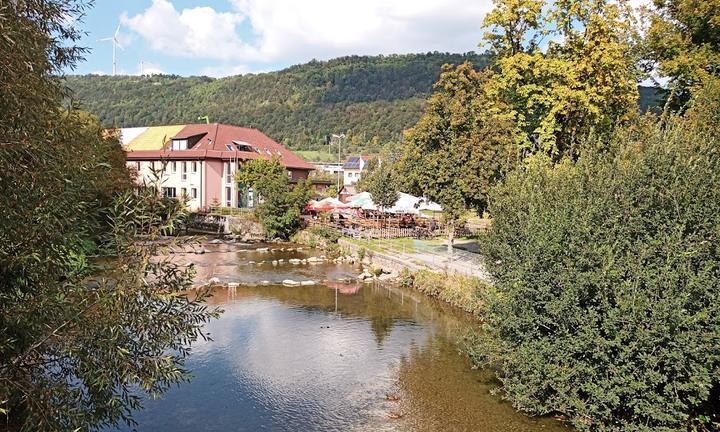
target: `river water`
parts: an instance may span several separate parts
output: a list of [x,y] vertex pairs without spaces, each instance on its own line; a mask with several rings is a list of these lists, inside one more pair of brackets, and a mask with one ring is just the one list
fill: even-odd
[[[361,284],[337,282],[357,275],[360,269],[348,264],[291,265],[287,258],[303,258],[320,253],[308,250],[257,252],[248,247],[225,244],[206,244],[204,255],[178,255],[176,259],[195,262],[199,281],[214,276],[226,281],[242,283],[237,289],[217,288],[210,303],[224,308],[221,318],[206,325],[213,340],[196,344],[186,366],[192,371],[192,380],[170,390],[160,399],[145,401],[145,409],[134,414],[140,431],[436,431],[568,431],[553,419],[538,419],[525,416],[489,392],[497,386],[490,373],[471,369],[468,359],[459,351],[458,340],[476,321],[472,318],[414,291],[377,283]],[[286,279],[317,281],[315,286],[287,287],[278,283]],[[287,260],[275,267],[271,260]]]

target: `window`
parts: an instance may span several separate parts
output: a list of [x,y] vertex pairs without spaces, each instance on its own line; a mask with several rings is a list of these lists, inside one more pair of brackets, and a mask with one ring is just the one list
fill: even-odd
[[232,144],[226,144],[226,149],[229,151],[235,151],[235,149]]
[[177,162],[172,162],[171,165],[171,171],[172,173],[176,173],[177,168],[176,163]]
[[288,178],[292,180],[292,171],[288,170],[287,172]]
[[181,198],[185,199],[186,197],[187,199],[187,189],[185,188],[181,188]]
[[187,162],[183,161],[182,163],[181,161],[181,181],[186,181],[187,179]]
[[192,166],[191,171],[193,173],[197,173],[197,162],[192,162]]
[[228,162],[225,162],[225,173],[226,181],[225,179],[226,184],[232,184],[233,179],[232,178],[232,169],[231,164],[228,160]]
[[164,187],[162,188],[163,196],[166,198],[176,198],[176,188],[172,187]]
[[226,194],[226,207],[231,207],[232,205],[232,191],[231,187],[227,187],[225,188]]
[[248,152],[252,152],[254,151],[252,145],[244,141],[240,141],[235,140],[233,143],[238,151]]
[[187,150],[188,144],[188,140],[186,139],[173,139],[172,142],[172,150]]
[[192,199],[197,199],[197,188],[191,188],[191,195]]

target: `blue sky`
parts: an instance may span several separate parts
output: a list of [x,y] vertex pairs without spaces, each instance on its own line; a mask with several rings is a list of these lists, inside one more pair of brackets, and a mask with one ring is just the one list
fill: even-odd
[[72,73],[110,74],[112,70],[111,43],[97,40],[111,36],[120,24],[119,39],[124,49],[117,52],[118,74],[138,74],[143,60],[145,73],[222,76],[273,70],[315,59],[327,59],[345,55],[369,55],[437,51],[464,52],[476,50],[482,37],[482,19],[492,6],[491,0],[470,1],[464,0],[132,0],[126,1],[96,0],[95,6],[87,12],[79,26],[90,34],[81,43],[92,50]]

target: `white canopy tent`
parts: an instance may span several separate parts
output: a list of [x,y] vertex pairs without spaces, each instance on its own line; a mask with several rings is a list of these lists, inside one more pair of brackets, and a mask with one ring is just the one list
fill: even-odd
[[405,193],[400,193],[398,199],[394,205],[386,210],[388,213],[401,214],[419,214],[420,212],[418,206],[420,200],[421,199]]
[[[385,212],[396,214],[408,214],[419,215],[421,210],[437,211],[438,212],[442,211],[442,207],[438,204],[406,193],[399,193],[398,199],[394,205],[385,209]],[[378,209],[372,198],[371,193],[364,192],[350,197],[346,206],[353,208],[359,208],[365,210],[376,210]]]

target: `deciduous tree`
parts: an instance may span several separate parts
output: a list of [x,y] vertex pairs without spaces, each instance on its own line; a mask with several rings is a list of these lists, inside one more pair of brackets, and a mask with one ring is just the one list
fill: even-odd
[[593,0],[547,2],[536,0],[497,0],[493,11],[487,15],[484,23],[488,30],[485,37],[496,57],[495,74],[488,85],[488,92],[496,100],[509,105],[509,111],[522,133],[518,135],[518,143],[526,154],[541,152],[558,161],[564,156],[576,157],[583,151],[578,146],[588,134],[607,135],[618,125],[629,119],[637,110],[637,81],[640,75],[637,65],[636,34],[631,11],[625,1]]
[[262,202],[257,208],[256,212],[263,225],[266,237],[270,239],[278,238],[287,239],[301,227],[301,214],[302,210],[309,200],[312,194],[309,185],[302,180],[293,186],[290,182],[286,170],[276,157],[270,160],[262,159],[255,159],[243,165],[236,178],[241,188],[252,188],[259,193]]
[[157,256],[162,250],[153,242],[160,232],[171,229],[180,207],[161,200],[153,190],[133,194],[124,156],[117,138],[101,130],[98,122],[72,107],[61,107],[67,95],[58,75],[78,61],[82,50],[74,45],[81,35],[76,18],[80,18],[87,5],[83,1],[30,0],[0,2],[0,157],[0,187],[5,201],[0,207],[0,408],[3,423],[12,430],[68,431],[93,429],[131,420],[132,411],[140,407],[142,392],[157,394],[188,377],[182,366],[191,342],[202,335],[202,324],[215,314],[203,304],[204,293],[188,297],[184,292],[191,283],[192,269],[181,268]]
[[533,156],[522,170],[517,170],[491,194],[492,225],[482,247],[496,287],[483,299],[487,306],[484,312],[485,329],[469,350],[479,364],[496,367],[506,396],[519,409],[536,414],[561,413],[582,431],[716,431],[720,422],[720,258],[717,247],[720,228],[720,132],[717,114],[720,101],[719,85],[704,90],[686,118],[670,116],[663,125],[652,118],[614,134],[613,152],[585,154],[579,162],[564,161],[555,165],[544,155]]
[[394,205],[397,201],[399,196],[398,187],[394,173],[393,163],[391,159],[374,159],[369,162],[368,168],[357,185],[359,190],[368,192],[372,195],[373,201],[378,208],[382,211]]
[[452,246],[454,226],[470,209],[480,213],[487,207],[487,195],[491,186],[503,176],[507,169],[515,163],[514,134],[516,130],[512,122],[498,113],[497,104],[490,100],[484,90],[492,73],[475,71],[470,63],[466,63],[457,67],[445,66],[433,94],[428,100],[425,112],[419,122],[407,132],[398,166],[398,178],[403,190],[426,197],[442,205],[444,217],[450,228],[449,248]]
[[702,85],[706,78],[720,76],[720,4],[715,0],[654,0],[654,7],[647,12],[650,22],[645,43],[648,58],[657,66],[659,75],[670,78],[669,87],[670,91],[666,105],[666,109],[677,109],[683,107],[690,99],[692,90]]

